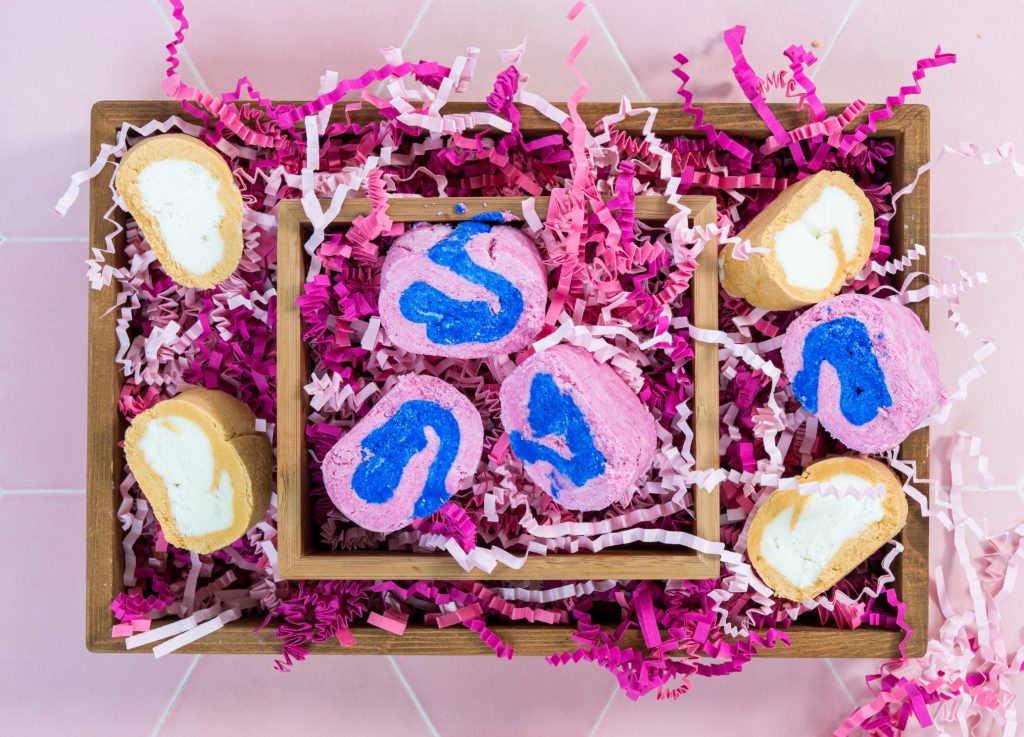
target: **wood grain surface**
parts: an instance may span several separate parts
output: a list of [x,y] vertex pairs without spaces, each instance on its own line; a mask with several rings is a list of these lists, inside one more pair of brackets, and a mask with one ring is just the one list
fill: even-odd
[[[499,563],[493,571],[465,570],[447,553],[412,553],[381,551],[326,551],[316,549],[310,514],[308,460],[305,431],[309,412],[309,396],[301,389],[309,380],[309,362],[297,303],[309,264],[302,246],[312,226],[299,201],[283,202],[278,213],[278,330],[277,353],[278,381],[278,523],[279,574],[286,579],[385,579],[494,580],[707,579],[719,576],[718,556],[672,546],[648,546],[654,549],[619,548],[593,553],[531,555],[518,570]],[[717,346],[697,342],[694,360],[695,404],[692,427],[695,437],[695,455],[699,469],[718,468],[718,387]],[[523,197],[469,197],[465,198],[395,198],[389,201],[388,217],[397,222],[448,222],[466,220],[486,211],[509,211],[521,218]],[[713,241],[702,251],[694,278],[694,323],[700,327],[717,329],[718,311],[717,245]],[[717,487],[710,492],[694,489],[696,534],[714,542],[719,540],[719,500]],[[662,224],[679,211],[664,197],[644,197],[636,199],[635,216],[638,220]],[[679,202],[690,210],[691,225],[704,227],[715,221],[715,205],[713,197],[682,197]],[[347,199],[333,224],[344,225],[371,211],[368,199]],[[535,210],[540,218],[547,216],[548,197],[535,198]]]
[[[90,326],[88,412],[86,645],[93,651],[125,653],[123,639],[110,637],[114,620],[108,604],[124,588],[122,534],[116,518],[123,458],[117,446],[124,428],[116,407],[121,381],[115,362],[114,314],[106,314],[116,298],[116,286],[90,292]],[[394,654],[492,654],[472,631],[415,626],[400,638],[368,626],[354,628],[357,645],[344,649],[335,641],[312,647],[314,653]],[[865,627],[854,631],[798,624],[790,630],[792,648],[778,647],[763,654],[772,657],[890,657],[897,654],[900,633]],[[900,539],[906,548],[896,565],[897,590],[907,606],[907,620],[916,631],[905,650],[911,658],[924,654],[928,627],[928,521],[914,512]],[[896,190],[912,181],[929,156],[929,110],[923,105],[903,105],[889,118],[880,122],[872,137],[892,139],[898,147],[891,175]],[[196,122],[171,101],[111,101],[98,103],[93,107],[90,157],[95,159],[102,143],[111,144],[123,123],[138,125],[175,115]],[[263,618],[251,617],[232,623],[180,651],[188,653],[277,653],[281,650],[270,629],[254,631]],[[929,176],[924,173],[913,192],[902,198],[890,232],[895,255],[900,256],[916,243],[929,243]],[[571,628],[523,624],[494,626],[493,630],[521,655],[545,655],[558,650],[575,648]],[[748,105],[713,103],[705,106],[705,122],[733,135],[766,138],[769,130]],[[90,247],[99,247],[113,227],[102,218],[113,202],[105,174],[92,180],[90,187]],[[695,137],[693,117],[682,113],[677,102],[645,105],[659,110],[654,129],[659,136],[685,135]],[[903,444],[901,456],[916,463],[921,477],[928,478],[928,429],[917,431]],[[551,122],[531,108],[520,108],[525,135],[540,135],[554,131]],[[617,104],[581,103],[580,114],[590,127],[619,109]],[[805,123],[805,114],[790,104],[771,104],[772,111],[788,129]],[[617,129],[640,133],[647,116],[635,116],[616,124]],[[481,103],[448,103],[445,112],[468,112],[481,109]],[[113,264],[123,260],[123,239],[114,239],[117,253],[106,258]],[[643,646],[636,631],[627,632],[622,646]],[[355,111],[352,120],[365,123],[377,116],[374,111]],[[873,104],[848,126],[849,130],[865,122],[867,114],[882,107]],[[928,301],[911,306],[928,326]],[[827,105],[830,116],[840,112],[846,105]],[[111,217],[123,225],[123,213],[115,211]],[[341,120],[344,112],[336,108],[331,120]],[[919,268],[927,272],[927,260]],[[926,484],[918,488],[927,495]]]

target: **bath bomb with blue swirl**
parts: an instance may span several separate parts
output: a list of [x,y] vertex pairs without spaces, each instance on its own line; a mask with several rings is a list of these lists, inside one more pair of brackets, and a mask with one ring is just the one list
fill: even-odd
[[655,421],[640,399],[610,366],[598,362],[583,348],[562,344],[534,355],[518,366],[504,381],[500,391],[501,419],[513,452],[523,464],[530,478],[565,508],[583,511],[601,510],[614,503],[628,501],[653,463],[657,445]]
[[453,226],[446,224],[420,224],[397,238],[389,249],[382,268],[379,304],[381,322],[390,340],[401,349],[425,355],[464,358],[480,358],[522,350],[534,340],[542,328],[547,298],[546,271],[536,245],[521,229],[503,224],[501,213],[485,213]]
[[386,533],[403,528],[416,519],[428,516],[439,509],[454,493],[468,484],[480,463],[484,428],[480,415],[469,399],[442,379],[423,375],[409,375],[404,377],[350,430],[337,442],[324,459],[321,467],[327,492],[334,505],[353,522],[368,530]]
[[862,269],[869,258],[874,235],[873,209],[865,194],[849,176],[842,172],[824,171],[810,176],[789,186],[737,235],[756,249],[747,260],[735,259],[731,248],[723,249],[721,260],[722,285],[729,294],[743,298],[753,306],[769,310],[789,310],[817,303],[837,294],[845,283]]
[[914,312],[893,301],[857,294],[844,294],[825,301],[807,310],[789,326],[783,340],[782,353],[785,372],[791,383],[794,394],[807,410],[813,413],[828,432],[850,449],[865,453],[876,453],[898,445],[919,425],[946,396],[940,378],[937,357],[928,333]]

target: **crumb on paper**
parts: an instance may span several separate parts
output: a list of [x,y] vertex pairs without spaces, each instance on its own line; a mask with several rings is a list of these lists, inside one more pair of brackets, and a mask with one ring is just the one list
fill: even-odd
[[813,39],[811,42],[811,46],[814,48],[818,48],[822,45],[822,41],[819,39]]

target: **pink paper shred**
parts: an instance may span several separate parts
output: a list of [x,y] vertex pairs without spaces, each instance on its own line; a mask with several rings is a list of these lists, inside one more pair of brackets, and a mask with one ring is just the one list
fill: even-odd
[[[169,50],[165,92],[203,123],[199,127],[176,118],[124,129],[90,169],[78,173],[56,210],[67,211],[80,186],[142,137],[175,129],[198,136],[223,152],[243,193],[245,251],[236,275],[209,291],[180,287],[163,273],[137,227],[128,219],[124,268],[105,263],[115,232],[89,263],[92,286],[117,282],[118,363],[126,377],[118,407],[127,420],[190,384],[222,389],[247,402],[272,440],[275,420],[276,211],[281,200],[304,197],[319,234],[308,244],[314,265],[298,303],[312,365],[307,433],[315,521],[322,549],[442,550],[469,566],[518,565],[527,555],[572,553],[641,539],[711,549],[692,534],[693,495],[718,483],[721,489],[723,576],[708,582],[519,582],[512,588],[467,581],[439,582],[279,581],[276,572],[276,503],[247,535],[219,552],[194,556],[168,545],[127,469],[121,486],[127,590],[112,602],[115,636],[127,636],[131,647],[163,640],[165,653],[245,613],[261,615],[282,642],[281,671],[306,658],[310,645],[332,639],[351,647],[354,624],[369,623],[400,636],[410,623],[469,628],[500,658],[514,653],[489,627],[501,623],[575,625],[577,647],[548,657],[553,666],[589,661],[611,672],[629,698],[679,699],[693,679],[735,673],[762,649],[789,645],[785,630],[797,619],[840,628],[875,627],[908,631],[891,582],[898,543],[883,548],[818,600],[797,604],[775,599],[745,561],[747,519],[769,492],[817,459],[842,450],[796,402],[779,368],[781,336],[797,313],[765,313],[723,293],[718,332],[691,328],[688,286],[699,252],[710,238],[749,255],[735,235],[788,184],[826,168],[845,171],[867,192],[876,212],[876,241],[870,263],[848,289],[909,302],[930,297],[948,301],[950,318],[964,336],[957,300],[967,285],[984,282],[955,267],[951,280],[908,291],[920,245],[899,261],[890,260],[889,225],[899,198],[887,176],[894,146],[866,136],[918,87],[927,70],[955,61],[941,50],[917,63],[913,87],[904,87],[851,134],[842,129],[866,107],[860,100],[830,118],[806,71],[817,59],[798,44],[785,51],[793,81],[786,88],[807,113],[806,123],[788,131],[765,103],[769,86],[745,60],[741,25],[724,33],[737,83],[772,134],[766,142],[731,137],[707,124],[688,87],[687,56],[675,54],[680,97],[704,136],[660,138],[651,132],[655,111],[628,104],[590,131],[576,112],[588,89],[575,61],[587,50],[585,33],[566,58],[578,82],[566,114],[526,88],[522,48],[501,53],[509,66],[498,75],[484,114],[445,115],[444,104],[473,74],[476,50],[446,66],[432,61],[404,62],[398,49],[384,50],[385,65],[348,79],[325,75],[318,97],[302,105],[273,105],[246,77],[221,96],[190,87],[178,76],[178,55],[188,24],[181,0],[169,0],[178,26]],[[376,305],[382,254],[404,227],[387,218],[387,198],[395,196],[550,196],[546,220],[524,203],[525,226],[538,241],[548,267],[551,305],[541,339],[521,355],[479,362],[424,358],[394,348],[381,328]],[[577,343],[620,372],[658,419],[660,447],[654,470],[630,495],[605,511],[585,514],[563,510],[528,482],[497,422],[499,384],[522,356],[561,341]],[[388,536],[362,530],[345,519],[324,495],[318,460],[403,373],[439,375],[466,393],[485,421],[485,465],[473,484],[428,518]],[[1000,603],[1012,588],[1024,549],[1024,527],[984,541],[987,553],[973,579],[974,608],[960,614],[942,599],[948,621],[923,660],[891,662],[869,680],[879,694],[835,731],[840,737],[859,727],[883,735],[898,735],[910,719],[966,724],[993,718],[1007,733],[1015,718],[1006,675],[1020,671],[1022,656],[1006,654],[998,628]],[[721,344],[721,471],[696,471],[688,422],[693,389],[688,373],[694,333]],[[718,200],[719,221],[705,230],[687,228],[684,212],[661,228],[634,220],[636,196],[710,194]],[[348,194],[371,198],[373,210],[346,229],[328,228],[315,198],[330,198],[335,209]],[[563,132],[533,139],[522,134],[516,101],[553,119]],[[975,530],[953,492],[948,508],[923,509],[955,530]],[[990,154],[964,146],[946,151],[987,163],[1008,160],[1024,175],[1009,146]],[[962,396],[992,349],[985,342],[961,383]],[[639,135],[617,129],[615,123],[637,114],[648,118]],[[378,112],[370,124],[352,124],[349,113],[361,108]],[[634,628],[644,647],[623,647],[621,638]],[[344,104],[345,122],[327,123],[327,112]],[[381,80],[392,82],[384,99],[370,91]],[[893,456],[889,461],[913,478],[914,469]],[[570,23],[585,9],[580,2],[569,13]],[[963,463],[962,443],[952,463]]]

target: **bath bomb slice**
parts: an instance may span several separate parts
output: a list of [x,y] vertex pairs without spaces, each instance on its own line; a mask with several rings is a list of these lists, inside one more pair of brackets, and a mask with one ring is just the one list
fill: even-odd
[[912,310],[892,301],[854,294],[844,294],[825,301],[807,310],[790,325],[784,337],[782,351],[784,367],[796,397],[806,409],[816,415],[824,429],[850,449],[864,453],[877,453],[898,445],[946,398],[940,379],[937,358],[928,333]]
[[385,533],[403,528],[415,519],[428,516],[439,509],[454,493],[465,486],[478,468],[482,452],[483,426],[479,412],[466,397],[443,380],[428,376],[409,375],[404,377],[346,434],[333,447],[323,460],[322,469],[328,495],[339,510],[355,523],[368,530]]
[[841,172],[826,171],[815,174],[788,187],[739,234],[739,238],[749,240],[752,246],[767,249],[765,253],[753,252],[747,260],[734,259],[732,248],[722,249],[722,285],[730,295],[743,298],[753,306],[769,310],[789,310],[819,302],[838,293],[846,281],[861,270],[869,258],[874,236],[873,208],[864,193],[849,176]]
[[601,510],[616,502],[627,502],[638,482],[650,469],[656,452],[657,439],[654,419],[641,401],[611,367],[598,362],[584,349],[569,345],[559,345],[529,358],[516,368],[503,383],[500,391],[501,419],[512,449],[533,481],[565,508],[583,511]]
[[445,224],[423,224],[396,238],[383,263],[379,303],[381,322],[392,342],[405,350],[426,355],[476,359],[525,349],[542,329],[547,297],[546,271],[534,242],[519,228],[503,225],[501,213],[485,213],[453,226]]
[[[821,493],[800,494],[797,489],[777,490],[757,509],[748,534],[748,553],[753,566],[763,580],[780,597],[799,602],[810,600],[832,587],[903,528],[907,520],[908,506],[900,481],[888,466],[871,458],[834,457],[813,464],[797,479],[801,483],[815,482],[832,485],[839,494]],[[874,492],[884,486],[883,496]]]
[[123,158],[116,176],[115,187],[155,253],[164,271],[177,283],[188,287],[211,288],[231,275],[239,264],[243,247],[242,228],[243,202],[229,167],[219,153],[196,138],[182,134],[167,134],[148,138],[133,146]]
[[273,450],[266,435],[255,430],[256,417],[245,404],[224,392],[191,387],[174,398],[160,402],[136,417],[127,430],[124,445],[127,462],[143,493],[149,502],[167,540],[176,547],[202,553],[214,551],[231,544],[262,519],[269,505],[272,489]]

